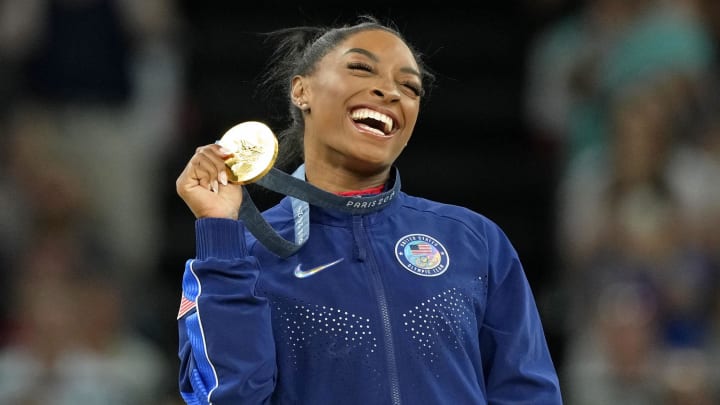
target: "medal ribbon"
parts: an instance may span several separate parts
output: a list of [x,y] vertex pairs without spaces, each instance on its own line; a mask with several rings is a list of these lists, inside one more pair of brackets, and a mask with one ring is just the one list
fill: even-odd
[[257,184],[275,192],[291,197],[295,230],[295,242],[291,242],[280,235],[268,224],[255,205],[245,187],[243,187],[243,201],[240,209],[239,218],[262,245],[280,257],[286,258],[298,251],[309,237],[309,205],[314,205],[319,207],[355,215],[360,215],[377,211],[391,202],[398,194],[400,190],[400,182],[396,167],[392,168],[391,179],[392,187],[388,190],[379,194],[368,196],[340,196],[317,188],[304,180],[305,173],[303,164],[291,175],[273,167],[264,177],[256,181]]

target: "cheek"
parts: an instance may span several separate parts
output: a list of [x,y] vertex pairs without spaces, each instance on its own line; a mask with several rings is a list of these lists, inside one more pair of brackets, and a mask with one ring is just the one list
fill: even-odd
[[404,109],[405,113],[405,131],[406,135],[405,136],[409,139],[413,133],[417,120],[419,113],[419,103],[414,103],[410,105],[406,105]]
[[349,80],[343,78],[335,73],[330,74],[326,74],[312,81],[310,86],[312,107],[317,108],[321,106],[328,108],[337,107],[343,105],[339,103],[353,93],[348,84]]

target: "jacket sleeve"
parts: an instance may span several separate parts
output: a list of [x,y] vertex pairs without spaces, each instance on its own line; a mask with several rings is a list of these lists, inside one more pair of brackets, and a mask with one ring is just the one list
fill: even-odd
[[263,404],[268,402],[274,388],[276,373],[275,349],[271,326],[270,308],[266,299],[256,296],[254,292],[259,273],[259,267],[254,257],[247,255],[244,226],[239,221],[208,218],[196,220],[196,258],[187,261],[182,281],[182,297],[178,315],[180,368],[179,373],[180,394],[188,405],[211,404],[215,405],[232,404]]
[[489,404],[508,404],[557,405],[562,404],[560,389],[557,374],[550,355],[537,307],[530,287],[517,253],[506,236],[494,223],[487,227],[489,258],[489,276],[488,295],[484,319],[480,334],[480,340]]

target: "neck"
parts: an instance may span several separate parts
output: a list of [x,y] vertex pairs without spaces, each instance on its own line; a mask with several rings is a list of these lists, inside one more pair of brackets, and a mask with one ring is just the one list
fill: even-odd
[[368,189],[384,185],[388,180],[390,171],[390,167],[384,169],[376,173],[372,172],[367,173],[350,170],[345,167],[333,166],[324,162],[305,162],[305,170],[307,181],[320,189],[333,193],[344,193]]

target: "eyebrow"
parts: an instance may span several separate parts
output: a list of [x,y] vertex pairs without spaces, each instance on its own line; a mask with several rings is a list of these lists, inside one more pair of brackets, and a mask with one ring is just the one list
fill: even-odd
[[[350,53],[358,53],[366,56],[375,62],[379,62],[378,56],[371,52],[365,49],[361,48],[351,48],[345,52],[346,55]],[[410,67],[402,67],[401,70],[402,72],[412,74],[421,77],[420,72]]]

